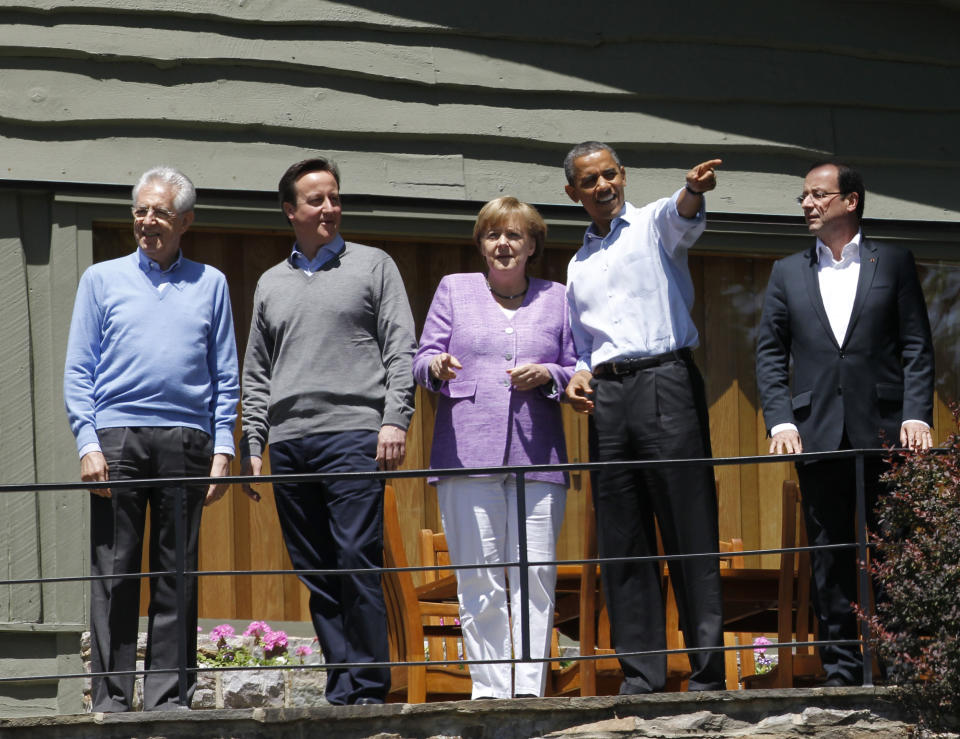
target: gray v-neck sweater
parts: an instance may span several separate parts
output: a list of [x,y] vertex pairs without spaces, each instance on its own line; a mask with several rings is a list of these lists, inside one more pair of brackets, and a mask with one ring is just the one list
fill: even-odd
[[261,456],[268,437],[271,442],[300,438],[317,433],[379,429],[385,423],[407,428],[413,413],[414,386],[411,365],[416,346],[412,314],[399,271],[390,256],[380,249],[347,242],[341,255],[310,276],[285,260],[266,271],[258,281],[242,376],[243,456]]

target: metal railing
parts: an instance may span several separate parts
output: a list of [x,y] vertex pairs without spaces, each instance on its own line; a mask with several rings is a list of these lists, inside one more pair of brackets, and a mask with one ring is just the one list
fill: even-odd
[[[94,488],[127,489],[162,486],[180,488],[175,500],[176,531],[176,571],[0,580],[0,585],[47,584],[175,576],[178,627],[177,668],[0,677],[0,683],[58,680],[109,676],[178,673],[180,705],[186,705],[190,673],[247,670],[326,669],[332,667],[416,667],[426,665],[513,664],[535,662],[567,662],[608,659],[610,654],[531,658],[528,567],[548,565],[586,565],[613,562],[673,561],[703,557],[726,558],[773,554],[788,554],[818,550],[856,548],[859,567],[858,602],[869,603],[870,581],[865,566],[869,545],[867,539],[864,458],[890,455],[889,449],[856,449],[791,455],[604,462],[378,472],[209,477],[157,478],[103,482],[37,483],[0,485],[0,493],[88,490]],[[674,466],[722,466],[845,459],[853,457],[856,471],[856,542],[828,545],[762,549],[744,551],[654,555],[645,557],[593,558],[531,562],[527,556],[526,526],[518,526],[519,560],[486,565],[482,564],[401,567],[372,569],[186,571],[186,537],[184,513],[186,487],[224,481],[231,484],[312,483],[343,479],[395,479],[508,473],[516,475],[517,521],[525,521],[526,473],[552,471],[598,471],[603,468],[634,469]],[[446,659],[423,662],[398,661],[353,663],[325,663],[318,665],[265,665],[233,667],[189,666],[184,624],[187,578],[215,576],[338,575],[425,571],[518,567],[521,602],[521,656],[491,660]],[[872,655],[867,624],[860,620],[860,639],[776,642],[765,645],[768,649],[859,644],[863,651],[862,685],[872,686]],[[745,645],[717,646],[616,653],[618,657],[743,650]]]

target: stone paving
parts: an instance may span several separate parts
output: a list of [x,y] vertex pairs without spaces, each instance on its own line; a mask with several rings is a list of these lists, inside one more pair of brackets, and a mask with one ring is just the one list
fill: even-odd
[[0,739],[42,738],[47,739],[182,739],[197,737],[208,739],[301,739],[323,735],[338,739],[528,739],[533,736],[554,739],[600,739],[706,737],[721,739],[738,737],[852,739],[899,739],[914,736],[914,728],[886,688],[820,688],[812,689],[731,691],[583,698],[560,698],[468,701],[414,705],[353,706],[347,707],[218,709],[158,713],[82,714],[71,716],[0,719]]

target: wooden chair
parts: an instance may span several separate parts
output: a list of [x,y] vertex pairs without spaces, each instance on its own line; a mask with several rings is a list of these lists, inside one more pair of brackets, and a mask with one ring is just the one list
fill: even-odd
[[[733,649],[724,650],[725,672],[725,682],[727,690],[737,690],[741,688],[738,661],[750,659],[752,665],[752,636],[745,634],[738,634],[724,630],[724,647],[734,647],[740,644],[750,644],[750,647],[739,650]],[[685,643],[682,632],[679,628],[676,601],[671,588],[668,592],[667,609],[667,627],[670,633],[675,633],[680,647]],[[741,539],[735,538],[731,540],[720,540],[719,545],[719,552],[724,553],[743,552],[743,544]],[[743,569],[743,557],[720,557],[720,571],[733,568]]]
[[[456,639],[459,632],[457,603],[426,601],[419,598],[410,572],[384,572],[382,580],[387,612],[387,623],[391,661],[415,662],[420,664],[391,668],[391,690],[387,700],[394,702],[422,703],[428,700],[454,700],[469,697],[473,691],[468,666],[462,665],[430,664],[427,657],[445,659],[431,648],[429,656],[425,651],[425,639],[438,638],[446,649],[445,639]],[[384,563],[387,568],[408,567],[402,539],[395,493],[391,485],[387,485],[384,494]],[[442,617],[443,623],[437,623]]]
[[[580,656],[613,655],[614,651],[611,646],[610,626],[601,587],[598,565],[583,565],[581,569],[579,623]],[[617,693],[623,677],[619,662],[614,656],[601,659],[582,660],[577,663],[581,696],[611,695]],[[586,502],[584,508],[583,535],[585,559],[597,557],[596,518],[589,483],[585,488]]]
[[[425,631],[429,654],[445,654],[447,659],[453,659],[460,649],[459,628],[449,629],[450,617],[428,616],[425,620],[427,625]],[[451,603],[457,605],[455,574],[450,570],[424,570],[424,584],[416,589],[421,602],[425,600]],[[420,566],[442,567],[450,564],[449,550],[445,533],[421,528],[418,538]],[[566,696],[579,694],[579,675],[576,665],[564,666],[554,660],[550,665],[545,695],[554,696]],[[568,593],[570,589],[568,581],[573,578],[570,572],[558,573],[558,607],[563,601],[559,593]],[[552,638],[550,657],[560,657],[559,641],[555,627]],[[576,569],[578,577],[580,566],[560,566],[570,570]],[[555,614],[555,625],[558,618]]]
[[[731,567],[721,569],[724,591],[725,631],[736,634],[737,641],[745,647],[740,651],[741,680],[747,688],[783,688],[811,684],[822,674],[822,668],[812,647],[784,647],[778,648],[778,665],[768,673],[756,676],[754,668],[752,634],[776,634],[777,643],[814,640],[810,603],[810,557],[808,552],[781,554],[779,568],[746,568],[741,557],[731,557]],[[796,481],[785,480],[782,489],[781,548],[805,546],[807,542],[800,506],[800,492]]]
[[[426,570],[421,573],[424,584],[417,588],[418,601],[437,603],[435,610],[444,611],[443,615],[424,616],[425,633],[428,653],[432,659],[454,659],[463,658],[461,630],[459,624],[459,607],[457,595],[455,573],[451,570]],[[450,565],[450,557],[444,532],[436,533],[429,529],[421,529],[418,536],[419,565],[432,567]]]

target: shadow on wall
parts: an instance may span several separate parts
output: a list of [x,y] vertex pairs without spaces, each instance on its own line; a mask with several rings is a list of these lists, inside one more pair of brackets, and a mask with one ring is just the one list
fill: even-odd
[[[802,175],[803,164],[832,153],[868,169],[870,191],[955,212],[954,174],[960,161],[960,115],[954,103],[960,96],[960,46],[953,42],[960,14],[957,1],[914,3],[811,2],[802,14],[766,0],[749,0],[699,7],[694,14],[671,4],[623,3],[611,13],[569,0],[398,5],[390,0],[359,0],[323,10],[272,11],[270,21],[231,20],[228,13],[150,13],[150,24],[161,33],[195,32],[247,43],[281,44],[291,55],[269,62],[186,55],[175,64],[146,57],[113,64],[97,56],[70,55],[70,72],[89,78],[142,83],[161,91],[180,85],[231,80],[268,84],[282,82],[302,103],[331,90],[364,109],[359,100],[375,102],[385,119],[408,121],[431,109],[445,122],[434,129],[377,130],[374,149],[387,154],[461,155],[465,158],[557,167],[572,137],[597,136],[618,147],[628,168],[673,169],[722,149],[740,172]],[[393,48],[405,71],[353,61],[337,69],[327,60],[304,62],[295,51],[319,43],[354,43]],[[226,116],[210,125],[185,124],[191,140],[262,144],[265,128]],[[37,141],[87,139],[91,131],[67,121],[20,125],[0,123],[0,135]],[[97,124],[97,137],[168,138],[170,127],[148,118],[107,118]],[[325,150],[370,150],[371,135],[318,120]],[[271,126],[266,138],[273,144],[303,147],[306,135],[302,122]],[[60,71],[65,66],[62,57],[9,57],[8,65],[32,71]],[[102,27],[103,15],[54,11],[45,21]],[[474,129],[460,130],[462,111],[443,118],[443,106],[479,106]],[[135,28],[144,22],[141,13],[111,15],[110,26]],[[34,14],[0,12],[0,22],[37,23]]]

